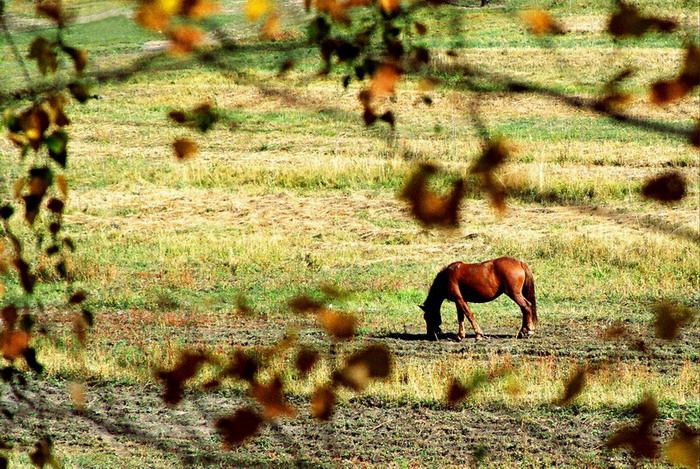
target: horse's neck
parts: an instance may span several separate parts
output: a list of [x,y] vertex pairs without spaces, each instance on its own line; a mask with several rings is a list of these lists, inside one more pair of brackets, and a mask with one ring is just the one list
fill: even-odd
[[436,293],[432,288],[429,292],[428,296],[425,301],[424,304],[427,309],[439,309],[444,301],[444,295]]

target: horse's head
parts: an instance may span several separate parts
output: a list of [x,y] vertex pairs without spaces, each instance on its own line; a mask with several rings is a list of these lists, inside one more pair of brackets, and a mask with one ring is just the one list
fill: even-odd
[[423,310],[424,314],[423,316],[426,323],[427,335],[429,340],[438,340],[437,334],[441,333],[440,324],[441,326],[441,320],[439,310],[436,311],[432,310],[424,305],[418,305],[421,310]]

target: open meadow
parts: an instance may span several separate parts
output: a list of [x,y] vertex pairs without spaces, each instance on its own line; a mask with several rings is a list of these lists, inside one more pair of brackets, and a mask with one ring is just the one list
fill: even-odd
[[[489,467],[668,467],[668,458],[633,460],[628,450],[607,450],[605,443],[619,427],[636,423],[635,406],[650,393],[660,412],[652,432],[662,444],[672,439],[678,421],[700,428],[700,319],[697,315],[674,342],[655,337],[655,305],[663,300],[695,308],[700,307],[700,158],[687,140],[629,126],[535,93],[461,89],[447,64],[469,64],[576,96],[593,97],[624,67],[636,70],[623,86],[632,99],[625,111],[659,122],[692,127],[697,122],[700,97],[697,91],[676,104],[650,105],[648,84],[678,72],[687,40],[698,42],[699,1],[634,1],[645,13],[674,17],[686,31],[615,41],[605,31],[611,1],[494,1],[485,9],[464,0],[423,13],[428,33],[419,40],[433,51],[430,67],[443,83],[426,92],[415,77],[402,78],[391,106],[396,118],[395,131],[383,122],[365,127],[357,95],[365,84],[342,85],[343,71],[322,75],[318,50],[306,43],[303,9],[283,21],[284,40],[257,40],[239,2],[225,0],[212,21],[241,41],[224,68],[184,58],[173,61],[186,67],[164,67],[91,88],[97,99],[69,106],[70,160],[65,174],[70,186],[64,228],[77,246],[68,263],[75,287],[85,290],[96,320],[83,353],[73,333],[74,310],[65,305],[65,282],[41,264],[51,261],[37,254],[38,292],[50,330],[34,339],[46,376],[30,379],[25,392],[36,404],[28,408],[0,386],[0,397],[18,412],[13,420],[0,421],[0,438],[15,447],[2,453],[13,467],[26,467],[38,434],[49,434],[62,467]],[[478,262],[507,255],[527,262],[534,273],[540,322],[533,338],[517,340],[521,311],[506,295],[493,302],[470,306],[488,338],[476,342],[467,322],[467,340],[455,341],[456,313],[451,302],[442,307],[444,340],[427,342],[421,304],[437,271],[453,261]],[[245,445],[225,451],[213,422],[250,402],[244,383],[230,380],[214,391],[201,390],[214,373],[207,367],[186,386],[185,399],[175,407],[164,405],[158,371],[175,367],[183,351],[204,349],[222,361],[240,346],[265,358],[264,378],[279,374],[298,416],[278,419]],[[74,0],[80,15],[110,14],[69,26],[65,38],[89,51],[91,71],[131,62],[162,37],[138,27],[127,15],[131,5],[116,1]],[[333,419],[320,423],[309,416],[309,398],[344,357],[366,344],[383,344],[393,352],[392,373],[360,392],[340,391]],[[467,178],[458,229],[424,229],[398,195],[419,162],[432,161],[448,171],[434,186],[444,192],[459,175]],[[469,170],[481,150],[481,140],[473,119],[475,108],[490,134],[508,140],[514,151],[498,177],[511,188],[504,216],[497,215]],[[356,339],[332,345],[313,315],[295,314],[287,302],[304,294],[358,318]],[[640,196],[645,180],[667,170],[679,171],[688,181],[688,196],[676,204],[663,204]],[[12,143],[0,140],[0,203],[11,201],[14,183],[34,161],[32,153],[21,162]],[[516,11],[534,6],[545,7],[564,24],[568,34],[544,39],[530,35]],[[221,118],[206,135],[175,125],[167,116],[172,109],[191,109],[204,102],[213,104]],[[24,51],[39,27],[23,3],[7,3],[17,48]],[[23,76],[6,43],[0,41],[0,92],[23,87]],[[301,379],[292,363],[299,343],[328,355]],[[573,373],[584,365],[592,367],[581,393],[566,405],[556,405]],[[479,386],[454,408],[447,405],[446,394],[452,378]],[[178,161],[172,153],[173,139],[195,139],[200,149],[194,158]],[[11,278],[0,304],[30,304]],[[83,413],[73,413],[75,383],[84,383]],[[274,354],[266,352],[292,335],[295,344]],[[292,58],[296,66],[280,77],[279,65]]]

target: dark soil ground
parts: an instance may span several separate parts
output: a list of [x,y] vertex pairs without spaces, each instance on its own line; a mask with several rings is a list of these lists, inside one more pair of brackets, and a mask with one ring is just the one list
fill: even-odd
[[[181,404],[171,409],[162,403],[160,387],[107,383],[89,384],[84,413],[74,413],[67,392],[68,383],[51,380],[29,384],[21,391],[27,401],[5,390],[2,396],[4,407],[15,413],[14,421],[3,423],[2,438],[26,455],[40,435],[51,435],[55,441],[56,453],[65,467],[199,467],[458,467],[629,467],[635,463],[624,451],[609,452],[603,444],[618,427],[636,422],[633,409],[616,407],[593,410],[582,407],[478,405],[468,403],[450,410],[441,403],[392,402],[370,397],[356,397],[338,407],[331,423],[320,424],[309,417],[307,398],[290,396],[302,415],[265,427],[260,436],[242,447],[225,452],[213,424],[219,418],[231,414],[249,402],[241,392],[228,389],[209,393],[189,392]],[[509,331],[492,331],[490,340],[455,342],[446,337],[438,343],[425,341],[418,332],[378,333],[360,338],[364,341],[383,342],[392,349],[397,360],[411,356],[439,357],[448,354],[482,355],[508,353],[526,360],[528,356],[550,356],[594,360],[614,357],[668,371],[686,361],[698,362],[699,328],[688,329],[680,341],[670,344],[657,342],[640,331],[648,349],[643,353],[630,344],[602,341],[592,332],[581,334],[580,326],[560,326],[556,339],[543,328],[536,339],[514,341]],[[661,440],[668,441],[674,430],[673,411],[692,416],[700,410],[700,405],[674,410],[663,407],[654,431]],[[236,334],[235,343],[261,344],[270,339],[270,330],[249,328]],[[323,340],[315,332],[301,338],[313,342]],[[689,423],[697,425],[700,415]],[[661,460],[649,465],[664,465]]]
[[[604,440],[620,425],[634,423],[633,413],[610,409],[592,413],[575,408],[531,407],[462,407],[456,411],[434,406],[405,405],[357,399],[339,407],[331,424],[319,424],[306,417],[282,421],[275,427],[267,426],[258,438],[230,452],[224,451],[213,427],[213,421],[244,405],[244,397],[227,392],[191,395],[176,409],[166,408],[162,403],[158,389],[116,385],[89,386],[88,410],[81,414],[71,411],[64,386],[55,383],[25,394],[37,405],[35,410],[24,409],[15,418],[23,424],[14,424],[3,432],[17,448],[30,451],[37,436],[46,433],[53,435],[57,454],[66,467],[113,467],[118,462],[121,467],[156,467],[347,467],[358,465],[385,467],[437,467],[473,465],[535,467],[626,467],[634,464],[623,452],[610,453],[604,447]],[[656,433],[665,440],[673,432],[672,422],[661,418]]]

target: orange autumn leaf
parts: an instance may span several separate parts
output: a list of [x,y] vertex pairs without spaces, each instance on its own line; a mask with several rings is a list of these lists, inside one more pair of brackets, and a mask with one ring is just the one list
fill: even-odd
[[529,10],[521,13],[521,17],[530,30],[532,34],[536,35],[555,34],[563,34],[565,29],[547,12],[543,10]]
[[400,1],[398,0],[380,0],[380,5],[383,11],[387,12],[388,13],[392,13],[398,10],[400,5]]
[[205,36],[203,31],[198,28],[190,26],[179,26],[169,31],[169,36],[171,40],[170,45],[168,49],[171,55],[178,56],[186,55],[194,51],[203,40]]
[[650,89],[650,99],[653,104],[659,105],[674,102],[683,98],[692,92],[695,87],[700,86],[700,45],[690,44],[685,56],[683,68],[678,77],[672,80],[661,80],[653,83]]
[[399,66],[388,63],[384,63],[378,66],[372,77],[369,90],[372,97],[376,97],[391,94],[395,94],[397,85],[404,71]]
[[28,346],[30,334],[23,330],[5,330],[0,336],[0,349],[2,350],[3,358],[12,361],[22,356]]
[[261,31],[264,37],[270,39],[274,39],[279,38],[281,34],[280,21],[280,17],[278,13],[273,11],[267,17]]
[[212,15],[220,11],[220,6],[215,2],[207,0],[184,0],[180,8],[180,15],[193,19],[202,19]]

